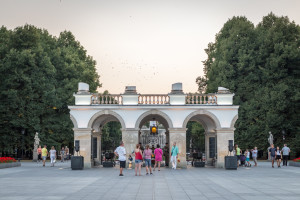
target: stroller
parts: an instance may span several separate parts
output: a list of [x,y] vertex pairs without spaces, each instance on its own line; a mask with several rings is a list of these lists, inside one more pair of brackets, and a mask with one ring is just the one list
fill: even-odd
[[240,166],[245,166],[245,164],[246,156],[243,154],[241,154],[240,157]]

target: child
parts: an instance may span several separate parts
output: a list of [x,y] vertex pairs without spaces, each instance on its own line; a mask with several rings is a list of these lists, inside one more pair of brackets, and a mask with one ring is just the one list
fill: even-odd
[[247,164],[246,165],[247,167],[251,167],[250,160],[250,152],[247,148],[245,152],[246,160]]

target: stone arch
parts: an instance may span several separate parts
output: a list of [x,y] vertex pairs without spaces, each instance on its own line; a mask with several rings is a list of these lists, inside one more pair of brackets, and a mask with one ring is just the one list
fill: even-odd
[[209,127],[208,121],[210,120],[212,121],[214,126],[215,126],[215,130],[216,129],[222,128],[221,127],[220,123],[217,117],[212,113],[206,110],[201,110],[203,109],[192,112],[188,115],[185,119],[182,126],[184,128],[186,128],[188,122],[194,117],[198,115],[203,116],[205,117],[198,119],[193,120],[201,123],[205,129],[206,133],[208,131],[210,131],[211,127]]
[[[101,111],[100,111],[94,114],[89,121],[88,126],[88,128],[92,128],[95,121],[100,117],[104,115],[112,116],[114,117],[121,123],[122,129],[125,129],[126,127],[125,123],[123,119],[120,115],[113,111],[109,110],[103,110]],[[107,120],[106,122],[113,121],[111,120]]]
[[172,121],[169,116],[165,113],[161,111],[157,110],[153,110],[155,109],[144,112],[142,115],[140,115],[136,122],[135,127],[135,129],[139,129],[140,127],[140,125],[144,118],[145,118],[150,115],[158,115],[162,117],[167,123],[168,124],[168,128],[173,128],[173,124]]
[[77,129],[78,128],[78,124],[76,120],[72,114],[70,114],[70,118],[72,122],[74,127],[72,128]]
[[232,129],[236,128],[234,126],[238,118],[238,114],[236,115],[235,116],[232,120],[231,123],[230,128]]

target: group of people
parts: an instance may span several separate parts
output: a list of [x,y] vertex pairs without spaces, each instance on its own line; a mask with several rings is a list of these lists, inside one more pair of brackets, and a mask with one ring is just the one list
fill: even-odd
[[[283,166],[287,166],[288,159],[290,151],[290,148],[286,146],[288,145],[286,144],[284,144],[284,146],[281,150],[279,146],[276,147],[278,148],[274,148],[274,144],[273,143],[269,149],[268,155],[272,162],[272,168],[274,168],[274,162],[276,158],[278,168],[282,167],[281,166],[281,161],[283,158]],[[257,158],[258,152],[257,147],[253,147],[255,148],[250,150],[247,149],[245,150],[244,155],[246,157],[245,162],[245,166],[250,167],[252,166],[250,162],[250,151],[252,154],[252,156],[255,168],[257,165]],[[239,145],[235,145],[234,154],[237,158],[237,167],[239,167],[241,159],[242,151],[238,146]]]
[[273,143],[269,149],[269,158],[271,159],[272,163],[272,168],[274,168],[274,162],[276,158],[277,163],[277,167],[280,168],[281,162],[282,158],[283,160],[283,166],[287,166],[288,159],[290,151],[290,148],[286,146],[288,145],[286,144],[284,144],[284,147],[280,150],[279,146],[278,145],[276,149],[274,146],[275,145]]
[[[164,155],[165,157],[166,164],[168,162],[167,157],[165,154],[166,150],[165,151],[166,147],[164,149],[164,153],[159,144],[157,144],[157,148],[153,150],[148,146],[150,145],[146,145],[146,149],[142,149],[141,144],[137,144],[132,154],[135,158],[135,176],[137,176],[137,172],[138,172],[140,177],[141,175],[141,168],[143,161],[144,161],[146,169],[146,175],[153,175],[152,171],[151,160],[152,155],[154,154],[155,160],[153,171],[155,171],[156,167],[158,167],[158,171],[160,171],[161,162],[163,158]],[[126,164],[126,150],[124,146],[124,142],[122,140],[119,147],[114,152],[117,157],[118,155],[118,159],[120,163],[120,175],[118,176],[124,176],[123,173],[123,169],[125,168]],[[170,156],[171,158],[172,165],[172,169],[176,169],[178,156],[179,150],[178,152],[178,147],[176,146],[176,142],[174,142],[172,148]]]
[[[39,148],[37,150],[38,159],[37,162],[43,161],[43,167],[45,167],[45,164],[47,157],[50,157],[51,165],[51,167],[54,167],[54,163],[56,162],[57,156],[57,151],[56,151],[54,146],[53,145],[48,153],[47,147],[45,144],[43,148],[42,149],[40,145]],[[66,147],[62,147],[60,153],[61,158],[61,162],[64,162],[65,158],[68,158],[69,156],[69,149],[66,145]]]

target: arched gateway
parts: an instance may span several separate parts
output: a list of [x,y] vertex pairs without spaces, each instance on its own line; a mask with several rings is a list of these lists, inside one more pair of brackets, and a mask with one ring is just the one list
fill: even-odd
[[[116,95],[107,95],[93,94],[89,92],[89,86],[84,83],[79,83],[79,90],[75,95],[75,106],[69,106],[71,118],[74,125],[74,140],[80,140],[80,153],[84,158],[84,167],[92,167],[94,161],[99,161],[101,153],[101,128],[106,123],[113,121],[119,121],[122,127],[122,140],[124,141],[127,152],[133,152],[135,144],[139,143],[140,132],[143,124],[154,119],[160,122],[166,130],[166,137],[169,144],[176,142],[179,149],[179,157],[181,161],[178,166],[186,169],[186,126],[189,121],[196,121],[202,124],[205,130],[205,142],[207,163],[216,158],[216,167],[224,167],[224,158],[228,153],[228,140],[234,140],[234,125],[238,117],[238,110],[239,106],[232,105],[234,94],[230,93],[226,88],[219,87],[218,93],[212,94],[184,94],[182,91],[182,83],[173,84],[171,93],[164,95],[142,95],[137,93],[134,86],[127,86],[124,94]],[[92,150],[93,142],[97,142],[96,148]]]

